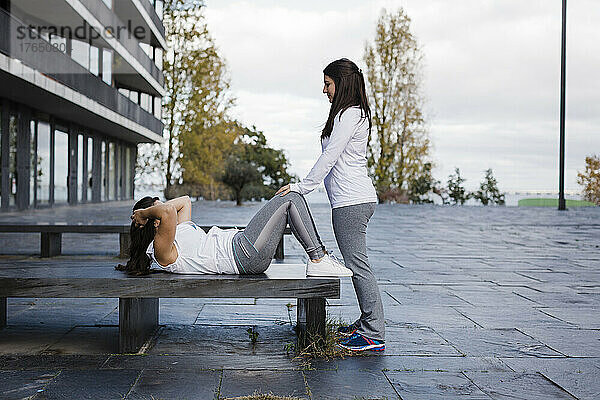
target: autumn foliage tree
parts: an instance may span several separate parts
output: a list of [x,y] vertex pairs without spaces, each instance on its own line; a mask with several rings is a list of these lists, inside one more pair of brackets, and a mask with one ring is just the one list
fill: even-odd
[[592,202],[600,206],[600,157],[597,155],[590,155],[585,158],[586,166],[585,171],[577,173],[577,183],[583,187],[582,193],[585,200]]
[[420,91],[420,73],[422,57],[417,41],[410,29],[410,19],[401,7],[395,12],[389,13],[384,9],[378,21],[374,43],[365,45],[364,60],[367,68],[366,72],[373,127],[367,150],[368,164],[380,200],[404,198],[415,198],[416,194],[406,194],[413,188],[417,187],[410,182],[417,182],[425,169],[430,150],[430,143],[422,110],[423,100]]
[[218,185],[215,168],[222,165],[224,161],[224,154],[235,138],[235,134],[227,120],[226,112],[234,104],[229,92],[229,81],[226,74],[225,62],[218,54],[214,41],[209,33],[204,16],[204,3],[197,0],[166,0],[164,4],[164,16],[163,21],[168,48],[164,58],[163,69],[167,94],[163,99],[163,117],[165,142],[161,145],[144,145],[138,152],[138,176],[154,172],[160,175],[165,185],[165,194],[168,198],[170,186],[183,182],[211,187]]

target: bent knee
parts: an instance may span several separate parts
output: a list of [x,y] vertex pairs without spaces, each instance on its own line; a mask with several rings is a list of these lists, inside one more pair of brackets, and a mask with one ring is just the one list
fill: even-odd
[[303,195],[299,193],[294,191],[290,191],[290,192],[286,194],[283,198],[289,200],[303,200],[304,198],[304,196]]

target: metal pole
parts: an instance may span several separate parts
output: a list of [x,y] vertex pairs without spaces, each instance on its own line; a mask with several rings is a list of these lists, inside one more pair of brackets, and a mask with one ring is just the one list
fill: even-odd
[[564,194],[564,183],[565,161],[565,109],[566,97],[565,99],[566,91],[566,20],[567,0],[562,0],[562,29],[561,52],[561,87],[560,110],[560,145],[559,156],[560,160],[559,173],[559,201],[558,210],[566,210],[566,204]]

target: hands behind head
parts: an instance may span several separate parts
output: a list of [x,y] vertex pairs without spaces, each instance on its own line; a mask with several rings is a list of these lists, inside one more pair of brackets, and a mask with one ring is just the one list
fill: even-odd
[[134,211],[130,218],[134,221],[136,227],[141,228],[143,228],[148,221],[148,218],[142,216],[142,213],[143,209],[139,209]]

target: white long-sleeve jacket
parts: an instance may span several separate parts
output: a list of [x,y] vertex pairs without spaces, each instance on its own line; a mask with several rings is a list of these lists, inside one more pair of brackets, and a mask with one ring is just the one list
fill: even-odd
[[311,193],[323,180],[330,201],[331,207],[335,208],[371,202],[377,202],[377,195],[371,180],[367,173],[367,162],[366,155],[368,136],[368,120],[365,118],[361,120],[361,111],[359,107],[350,107],[344,111],[340,117],[339,113],[335,116],[333,128],[330,137],[322,141],[322,153],[307,176],[298,183],[289,185],[291,190],[304,194]]

